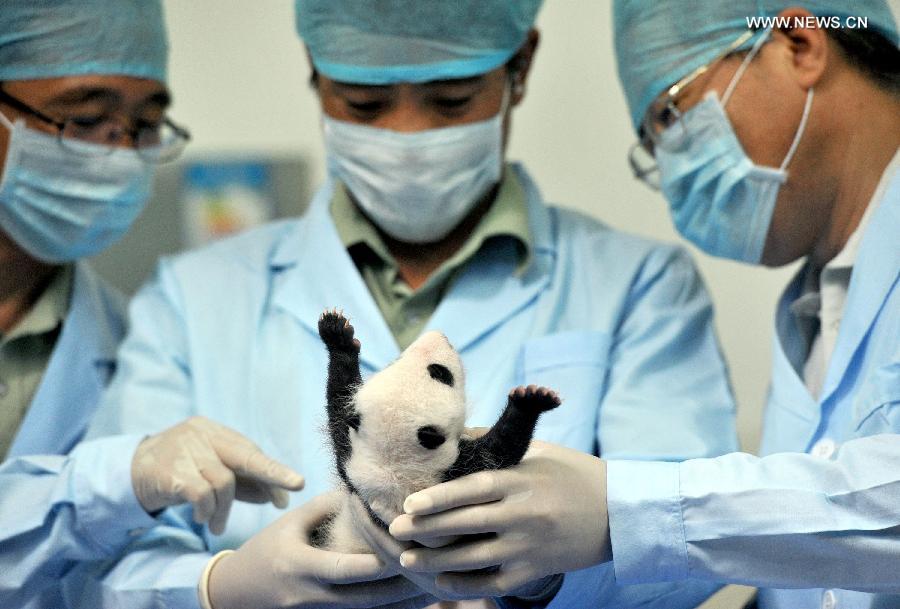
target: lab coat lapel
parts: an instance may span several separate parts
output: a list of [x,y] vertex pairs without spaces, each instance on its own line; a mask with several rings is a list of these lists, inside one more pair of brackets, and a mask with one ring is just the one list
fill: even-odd
[[846,372],[850,367],[853,358],[885,303],[888,293],[900,278],[900,187],[900,172],[896,172],[887,186],[879,204],[872,217],[864,235],[852,274],[844,313],[834,353],[829,364],[822,395],[826,400],[838,388]]
[[778,452],[804,450],[814,433],[821,415],[818,403],[810,394],[792,362],[798,362],[802,365],[804,347],[794,315],[790,310],[790,305],[800,293],[805,269],[801,269],[779,300],[776,316],[776,330],[774,341],[771,383],[766,411],[761,452],[767,454]]
[[318,336],[318,318],[325,309],[335,308],[342,309],[349,318],[362,345],[360,356],[361,363],[373,370],[380,370],[399,356],[399,348],[378,307],[339,237],[331,219],[329,204],[332,194],[333,184],[330,179],[316,194],[306,215],[296,225],[296,230],[288,231],[276,246],[270,264],[272,304],[291,314],[312,333]]
[[106,292],[99,278],[83,263],[77,263],[75,271],[70,307],[40,385],[11,448],[9,456],[43,453],[65,454],[80,440],[99,401],[102,392],[114,370],[116,349],[124,330],[121,311],[116,309],[118,297]]
[[532,261],[524,273],[516,274],[518,259],[514,244],[507,241],[490,242],[466,266],[450,287],[427,325],[427,329],[441,330],[459,352],[463,352],[492,330],[533,301],[548,283],[555,258],[555,247],[552,239],[553,231],[551,215],[534,183],[520,165],[514,163],[513,168],[525,191],[530,226],[534,242]]

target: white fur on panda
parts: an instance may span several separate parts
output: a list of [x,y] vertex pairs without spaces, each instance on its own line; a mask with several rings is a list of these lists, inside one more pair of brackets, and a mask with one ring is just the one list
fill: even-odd
[[[382,520],[388,524],[403,511],[402,505],[408,495],[441,482],[442,476],[457,459],[459,442],[464,430],[466,411],[463,367],[459,356],[444,335],[438,332],[428,332],[420,337],[403,352],[398,360],[366,381],[355,394],[354,405],[360,416],[359,430],[350,429],[351,455],[345,466],[346,474],[361,497]],[[369,547],[356,533],[347,501],[351,498],[349,492],[344,506],[329,526],[327,548],[342,552],[371,553]],[[425,426],[437,427],[445,437],[445,441],[435,449],[426,448],[418,441],[418,431]],[[453,385],[449,386],[432,378],[428,370],[428,364],[442,364],[453,375]]]

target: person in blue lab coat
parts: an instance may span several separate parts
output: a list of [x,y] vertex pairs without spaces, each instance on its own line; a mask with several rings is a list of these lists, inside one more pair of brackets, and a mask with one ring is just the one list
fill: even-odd
[[[115,350],[125,331],[124,298],[80,260],[101,251],[124,234],[147,201],[155,165],[178,156],[189,136],[165,116],[170,97],[165,84],[167,47],[160,2],[144,0],[43,0],[5,5],[0,10],[0,356],[0,460],[7,459],[0,467],[0,607],[63,607],[56,581],[75,561],[111,556],[130,540],[130,531],[155,524],[149,513],[182,501],[195,501],[199,518],[221,527],[231,501],[229,476],[252,483],[270,463],[259,454],[251,464],[256,472],[243,471],[248,455],[259,453],[248,440],[211,422],[193,419],[145,441],[143,435],[106,439],[74,448],[83,435],[115,364]],[[88,478],[84,472],[104,474]]]
[[[719,454],[736,449],[732,396],[713,330],[711,303],[685,251],[618,232],[582,215],[547,204],[524,166],[504,163],[504,143],[513,108],[522,102],[539,35],[533,27],[540,0],[472,0],[461,2],[299,0],[296,21],[312,61],[314,87],[322,106],[329,175],[305,214],[161,262],[156,279],[133,299],[130,330],[120,352],[120,365],[89,434],[153,433],[187,416],[204,415],[246,433],[268,453],[304,472],[308,481],[291,514],[276,521],[272,509],[236,505],[223,536],[213,538],[182,509],[167,511],[171,524],[135,541],[117,563],[96,572],[82,571],[83,584],[72,590],[83,604],[152,607],[162,597],[170,607],[410,607],[427,605],[435,599],[373,555],[340,554],[310,547],[307,531],[334,510],[332,464],[326,438],[321,433],[327,358],[316,329],[323,309],[339,306],[350,316],[362,344],[361,364],[365,377],[387,365],[424,330],[441,329],[460,353],[465,365],[470,425],[491,426],[515,385],[533,383],[551,386],[565,397],[565,406],[543,416],[536,432],[547,456],[578,457],[554,467],[550,477],[568,480],[582,500],[565,503],[570,515],[594,508],[584,491],[600,473],[595,456],[672,461]],[[611,568],[598,567],[594,578],[596,594],[610,607],[694,607],[717,587],[704,582],[617,587]],[[559,585],[558,577],[508,591],[535,601]]]
[[[700,580],[758,585],[758,607],[771,609],[900,607],[900,270],[900,53],[896,20],[884,0],[804,0],[795,8],[782,0],[715,2],[617,0],[614,5],[617,60],[634,127],[641,138],[630,158],[636,176],[663,190],[680,233],[710,254],[749,263],[778,266],[803,258],[805,263],[778,302],[772,376],[760,457],[740,454],[676,463],[622,461],[608,455],[605,495],[609,537],[602,560],[612,559],[618,583]],[[391,531],[402,541],[469,532],[476,521],[479,531],[501,531],[491,545],[475,544],[461,550],[414,550],[400,556],[415,571],[434,572],[505,564],[513,550],[541,576],[554,551],[533,543],[513,543],[527,521],[500,503],[477,505],[526,490],[534,483],[499,474],[488,479],[462,479],[408,498],[408,514],[391,523]],[[461,593],[497,584],[497,576],[441,575],[438,582]],[[582,582],[569,576],[551,606],[572,606]],[[595,538],[584,536],[566,548],[574,557],[589,555]],[[489,498],[476,484],[492,489]]]

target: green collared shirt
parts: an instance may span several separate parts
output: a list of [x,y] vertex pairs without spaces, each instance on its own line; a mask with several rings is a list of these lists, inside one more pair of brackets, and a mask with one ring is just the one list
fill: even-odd
[[461,248],[433,272],[422,286],[414,290],[402,279],[396,262],[375,226],[364,216],[352,201],[343,187],[336,187],[330,203],[330,211],[339,236],[352,258],[400,348],[404,349],[420,335],[450,284],[461,270],[481,249],[489,239],[512,239],[517,244],[520,255],[518,268],[521,273],[530,263],[533,238],[530,230],[524,189],[511,169],[506,166],[495,200]]
[[5,458],[10,448],[47,367],[69,307],[73,278],[73,268],[68,266],[58,271],[25,316],[6,334],[0,333],[0,459]]

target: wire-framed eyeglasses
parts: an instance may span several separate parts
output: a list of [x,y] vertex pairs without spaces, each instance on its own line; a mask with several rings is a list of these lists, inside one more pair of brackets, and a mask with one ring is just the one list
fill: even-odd
[[[683,114],[677,106],[677,99],[685,89],[718,62],[729,56],[745,43],[756,33],[752,30],[745,31],[721,53],[705,64],[699,67],[667,89],[648,109],[639,129],[639,139],[629,148],[628,159],[633,175],[655,190],[660,190],[660,178],[654,150],[659,146],[669,146],[675,149],[683,143],[687,130],[682,118]],[[662,136],[663,132],[668,132],[664,144]]]
[[99,118],[69,118],[61,120],[53,118],[8,93],[0,86],[0,101],[18,111],[34,117],[56,128],[58,142],[62,148],[75,154],[90,156],[105,156],[122,145],[125,138],[129,139],[133,147],[144,161],[155,164],[170,162],[180,156],[191,136],[188,130],[178,125],[167,117],[157,122],[139,122],[135,125],[126,126],[123,120],[113,115],[103,116]]

